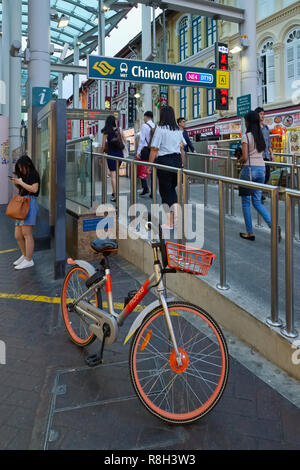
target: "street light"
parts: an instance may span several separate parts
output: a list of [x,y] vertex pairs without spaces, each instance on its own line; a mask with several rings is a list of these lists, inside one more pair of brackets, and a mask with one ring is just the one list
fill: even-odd
[[58,28],[62,28],[60,29],[67,27],[70,21],[70,18],[63,14],[62,15],[58,21]]

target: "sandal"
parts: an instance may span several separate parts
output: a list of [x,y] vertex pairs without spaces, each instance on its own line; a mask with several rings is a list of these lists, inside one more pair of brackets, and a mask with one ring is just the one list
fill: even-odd
[[255,237],[254,235],[250,236],[248,234],[240,233],[240,237],[244,239],[246,239],[250,241],[255,241]]

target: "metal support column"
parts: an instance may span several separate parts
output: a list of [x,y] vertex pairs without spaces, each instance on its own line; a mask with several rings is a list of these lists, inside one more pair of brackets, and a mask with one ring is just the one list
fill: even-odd
[[2,63],[0,64],[2,69],[2,79],[4,83],[4,89],[5,97],[3,105],[2,110],[3,115],[9,117],[9,83],[10,85],[9,74],[10,70],[9,65],[10,57],[9,53],[10,47],[10,30],[9,7],[9,0],[2,0]]
[[[142,60],[146,60],[151,55],[152,49],[151,26],[151,8],[144,5],[142,5]],[[143,84],[143,107],[144,111],[152,111],[152,86],[147,84]]]
[[[103,6],[104,4],[103,0],[98,0],[98,56],[105,56],[105,18],[103,10]],[[105,99],[104,92],[105,94],[104,84],[103,80],[98,80],[98,109],[105,109]],[[98,120],[98,142],[101,143],[102,139],[102,135],[101,130],[104,126],[104,122]]]
[[[73,108],[78,110],[79,106],[79,75],[74,73],[73,78]],[[79,37],[75,36],[73,41],[74,55],[73,53],[74,59],[74,66],[79,65],[79,53],[78,38]],[[80,137],[80,121],[78,120],[74,120],[73,125],[73,133],[72,138],[75,139]]]
[[256,2],[249,2],[249,0],[240,0],[240,4],[239,6],[245,10],[245,22],[240,25],[240,34],[248,36],[249,46],[241,52],[241,83],[242,95],[251,94],[251,108],[255,109],[258,104],[257,82],[258,78],[257,63],[256,34]]
[[[13,168],[13,151],[21,146],[21,58],[17,57],[10,57],[9,62],[10,75],[9,100],[9,173],[12,174]],[[22,36],[21,28],[22,18],[22,4],[21,0],[10,0],[9,8],[10,10],[10,45],[15,41],[19,41],[21,44]],[[8,190],[12,192],[12,186],[11,184]]]

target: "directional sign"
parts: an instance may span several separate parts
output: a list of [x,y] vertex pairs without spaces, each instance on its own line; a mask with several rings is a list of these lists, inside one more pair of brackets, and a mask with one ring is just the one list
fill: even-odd
[[249,94],[237,98],[237,116],[240,117],[244,117],[247,113],[251,111],[251,94]]
[[[127,59],[113,58],[89,55],[88,58],[88,77],[92,79],[101,79],[119,81],[124,81],[159,84],[165,85],[186,86],[212,88],[217,88],[216,77],[216,70],[202,68],[168,64],[163,64],[155,62],[136,61]],[[219,88],[229,88],[229,72],[221,71],[223,75],[219,77]]]

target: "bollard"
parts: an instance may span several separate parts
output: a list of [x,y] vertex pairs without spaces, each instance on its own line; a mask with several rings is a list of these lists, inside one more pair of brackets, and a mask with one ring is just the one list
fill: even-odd
[[282,335],[289,338],[294,338],[298,336],[297,332],[294,328],[294,269],[293,246],[293,231],[294,220],[293,201],[291,195],[286,192],[286,206],[285,208],[286,212],[285,235],[285,271],[286,293],[286,326],[283,328],[281,330]]
[[219,247],[220,269],[220,283],[217,284],[217,288],[221,290],[227,290],[231,287],[226,283],[226,264],[225,241],[225,216],[224,211],[225,213],[224,202],[224,183],[221,181],[219,181]]

